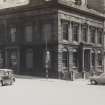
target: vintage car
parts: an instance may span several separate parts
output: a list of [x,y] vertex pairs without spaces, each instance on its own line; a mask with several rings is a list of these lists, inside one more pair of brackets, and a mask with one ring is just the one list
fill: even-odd
[[102,75],[90,77],[90,82],[92,85],[101,84],[105,84],[105,73],[100,74]]
[[0,69],[0,82],[2,86],[8,85],[12,85],[15,81],[15,77],[13,73],[13,70],[9,69]]

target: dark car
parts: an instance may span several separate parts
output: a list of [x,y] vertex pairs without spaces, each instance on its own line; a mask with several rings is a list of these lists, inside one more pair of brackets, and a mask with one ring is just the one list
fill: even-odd
[[0,82],[2,86],[8,85],[12,85],[15,81],[15,77],[13,73],[13,70],[9,69],[0,69]]
[[95,85],[98,84],[105,84],[105,73],[100,74],[102,75],[90,77],[90,83]]

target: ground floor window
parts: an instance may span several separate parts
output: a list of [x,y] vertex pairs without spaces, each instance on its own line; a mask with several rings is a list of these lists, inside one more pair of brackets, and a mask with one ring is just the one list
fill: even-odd
[[97,61],[99,66],[102,66],[102,55],[100,51],[98,53],[98,60]]
[[16,51],[10,50],[8,50],[8,66],[11,67],[16,67],[17,63],[17,55]]
[[15,50],[14,52],[11,52],[11,64],[12,66],[16,66],[17,62],[17,58]]
[[92,62],[92,66],[95,66],[95,53],[93,51],[91,56]]
[[3,54],[1,50],[0,52],[0,67],[3,67],[3,62],[4,64],[3,59]]
[[33,51],[30,49],[26,51],[26,68],[28,69],[32,69],[33,67]]
[[63,64],[63,68],[66,69],[69,67],[69,55],[68,51],[64,51],[63,53],[62,60]]
[[73,52],[73,67],[78,67],[78,53],[76,49],[74,49]]

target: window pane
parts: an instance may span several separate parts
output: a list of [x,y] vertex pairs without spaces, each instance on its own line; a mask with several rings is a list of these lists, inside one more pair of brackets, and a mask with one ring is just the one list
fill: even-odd
[[42,36],[44,41],[47,41],[45,40],[49,41],[51,38],[52,26],[51,24],[44,24],[42,28]]
[[73,66],[76,67],[78,66],[78,53],[77,52],[73,52]]
[[98,55],[98,65],[100,65],[101,67],[102,63],[102,54],[100,52]]
[[65,23],[63,20],[62,25],[62,30],[63,40],[68,40],[68,36],[69,34],[68,30],[69,26],[69,23],[65,21]]
[[98,44],[102,44],[102,32],[103,31],[99,30],[97,32],[97,40]]
[[63,62],[62,60],[63,64],[63,67],[66,68],[68,67],[68,60],[69,60],[68,56],[68,52],[63,52]]
[[11,27],[10,30],[10,38],[11,42],[15,42],[16,38],[16,27]]
[[91,28],[93,29],[90,29],[90,39],[91,37],[90,41],[91,39],[91,43],[95,43],[95,29]]
[[88,27],[84,26],[82,28],[82,33],[83,41],[87,42],[87,28]]
[[73,41],[78,41],[79,31],[79,24],[75,23],[73,23],[72,26],[72,31]]
[[8,56],[8,62],[10,67],[16,67],[17,63],[17,56],[16,51],[9,51]]
[[31,42],[32,40],[32,26],[25,26],[25,34],[26,40],[27,42]]

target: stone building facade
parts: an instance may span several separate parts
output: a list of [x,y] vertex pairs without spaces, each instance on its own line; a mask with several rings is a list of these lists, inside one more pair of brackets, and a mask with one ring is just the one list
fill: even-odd
[[103,66],[104,44],[104,20],[105,18],[103,14],[95,11],[95,12],[90,10],[80,2],[72,2],[69,0],[66,1],[62,0],[30,0],[30,4],[18,7],[3,9],[0,10],[0,68],[4,68],[6,67],[14,69],[14,72],[20,74],[25,74],[39,76],[44,76],[60,78],[65,79],[80,78],[87,77],[94,74],[102,73],[104,65]]

